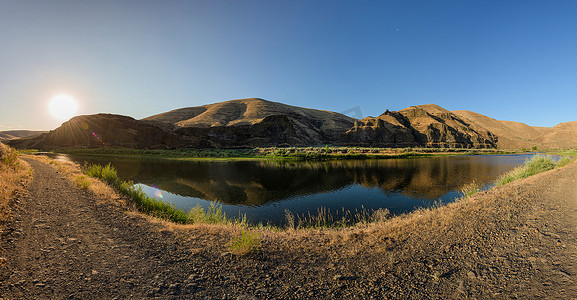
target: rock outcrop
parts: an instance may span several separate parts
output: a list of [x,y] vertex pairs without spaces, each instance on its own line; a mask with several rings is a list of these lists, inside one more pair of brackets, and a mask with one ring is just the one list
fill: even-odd
[[435,147],[458,148],[494,148],[498,138],[490,132],[482,129],[474,129],[466,122],[454,114],[436,105],[430,104],[428,105],[412,106],[397,112],[388,111],[377,117],[369,117],[356,121],[353,127],[346,133],[345,140],[348,144],[370,146],[393,147]]

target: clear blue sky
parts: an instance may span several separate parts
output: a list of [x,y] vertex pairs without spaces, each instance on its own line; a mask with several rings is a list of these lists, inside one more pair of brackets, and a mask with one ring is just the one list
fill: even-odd
[[387,109],[397,110],[413,105],[434,103],[451,110],[466,109],[500,119],[523,122],[534,126],[553,126],[560,122],[577,121],[577,1],[395,1],[245,0],[122,1],[0,0],[0,130],[17,129],[53,129],[60,125],[48,112],[48,102],[56,94],[67,93],[79,101],[79,115],[106,112],[141,118],[173,109],[247,97],[257,97],[293,105],[339,112],[359,106],[364,116],[377,116]]

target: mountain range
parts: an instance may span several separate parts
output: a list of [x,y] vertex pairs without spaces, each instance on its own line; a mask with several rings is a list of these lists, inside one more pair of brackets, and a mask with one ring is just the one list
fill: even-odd
[[242,148],[274,146],[315,146],[328,144],[349,146],[479,148],[517,149],[534,147],[543,148],[577,148],[577,122],[562,123],[554,127],[533,127],[523,123],[496,120],[487,116],[464,110],[450,111],[433,104],[412,106],[399,111],[386,111],[377,117],[367,117],[359,120],[335,112],[297,107],[256,98],[233,100],[201,106],[177,109],[138,120],[127,116],[108,114],[87,115],[74,117],[56,129],[38,136],[9,140],[9,144],[18,148],[50,149],[68,147],[119,147],[143,149],[167,149],[188,147],[201,148]]

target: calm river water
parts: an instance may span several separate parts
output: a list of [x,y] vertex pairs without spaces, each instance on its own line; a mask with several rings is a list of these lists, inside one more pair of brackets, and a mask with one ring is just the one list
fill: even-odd
[[100,159],[62,155],[59,157],[81,163],[86,162],[104,164],[110,163],[117,168],[119,176],[124,180],[131,180],[142,187],[147,194],[173,204],[178,208],[186,211],[198,205],[208,208],[211,202],[219,203],[228,216],[244,214],[253,222],[280,224],[285,220],[285,208],[296,214],[315,214],[320,207],[336,211],[347,210],[388,208],[392,214],[406,213],[420,207],[429,207],[437,202],[448,203],[460,196],[460,188],[474,181],[487,186],[501,174],[523,163],[530,155],[499,155],[459,156],[405,159],[360,160],[285,162],[267,160],[259,161],[178,161],[172,160],[106,157]]

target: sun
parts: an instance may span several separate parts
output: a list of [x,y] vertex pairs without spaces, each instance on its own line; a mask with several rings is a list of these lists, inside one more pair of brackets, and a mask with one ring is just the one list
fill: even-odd
[[53,117],[59,120],[67,120],[75,116],[76,111],[78,107],[76,101],[71,97],[67,95],[57,95],[50,100],[49,108],[51,113]]

